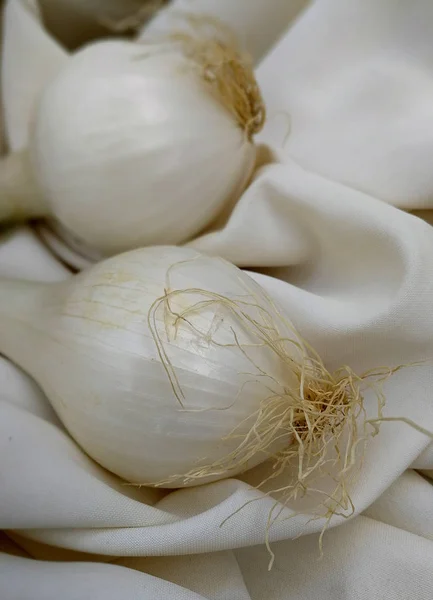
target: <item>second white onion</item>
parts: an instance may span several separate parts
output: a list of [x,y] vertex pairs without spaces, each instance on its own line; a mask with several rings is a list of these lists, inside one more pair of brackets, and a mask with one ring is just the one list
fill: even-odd
[[237,53],[213,40],[202,40],[199,46],[170,42],[163,44],[144,45],[125,41],[107,41],[91,45],[76,54],[48,87],[36,112],[30,152],[10,157],[0,173],[0,220],[40,216],[53,216],[67,234],[95,251],[95,256],[106,256],[145,245],[184,243],[211,223],[221,210],[241,192],[251,173],[256,155],[252,136],[262,126],[264,111],[251,69]]

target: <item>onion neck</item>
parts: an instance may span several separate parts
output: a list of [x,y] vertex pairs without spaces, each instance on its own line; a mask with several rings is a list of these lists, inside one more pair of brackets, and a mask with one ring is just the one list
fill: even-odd
[[6,221],[21,221],[33,218],[41,218],[47,215],[49,211],[35,179],[28,151],[24,150],[19,152],[13,153],[0,160],[0,223]]
[[37,359],[41,352],[40,337],[44,327],[42,311],[45,301],[47,288],[57,285],[43,283],[0,278],[0,352],[19,366],[32,375]]

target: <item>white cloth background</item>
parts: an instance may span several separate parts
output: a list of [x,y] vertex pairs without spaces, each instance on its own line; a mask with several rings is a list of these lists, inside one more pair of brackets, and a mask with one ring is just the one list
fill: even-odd
[[[433,359],[433,229],[429,224],[393,206],[424,209],[433,206],[433,180],[431,176],[433,93],[431,35],[433,6],[429,0],[317,0],[305,12],[257,68],[271,118],[260,140],[273,146],[280,160],[263,165],[227,220],[220,228],[192,242],[197,249],[222,255],[241,266],[261,269],[252,275],[283,305],[300,331],[314,345],[331,368],[349,363],[355,370]],[[427,437],[400,423],[387,423],[368,447],[366,459],[352,495],[358,516],[342,525],[337,518],[325,538],[325,558],[318,562],[318,533],[322,524],[297,517],[277,524],[270,530],[277,562],[270,573],[263,540],[270,499],[252,503],[221,528],[222,521],[251,497],[255,474],[173,493],[130,488],[92,462],[67,435],[38,388],[16,367],[0,359],[0,529],[0,597],[5,600],[159,599],[250,600],[360,600],[432,599],[433,577],[433,453]],[[7,6],[3,50],[3,96],[8,142],[11,149],[26,146],[34,103],[46,82],[68,59],[68,54],[44,28],[38,17],[35,0],[10,0]],[[46,280],[71,276],[29,228],[20,228],[4,234],[0,241],[0,274]],[[433,430],[433,363],[402,371],[386,384],[387,416],[406,416]],[[291,134],[283,144],[290,114]],[[229,12],[230,3],[220,3]]]

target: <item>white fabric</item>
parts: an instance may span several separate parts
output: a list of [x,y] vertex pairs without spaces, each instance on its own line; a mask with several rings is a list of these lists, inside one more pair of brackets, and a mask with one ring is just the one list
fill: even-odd
[[13,229],[3,232],[0,241],[0,275],[4,277],[13,277],[34,280],[56,281],[66,276],[69,272],[40,242],[36,234],[28,227],[18,227]]
[[265,2],[252,0],[172,0],[165,10],[160,11],[151,22],[146,24],[140,33],[139,39],[145,41],[150,35],[167,33],[174,27],[179,27],[182,17],[189,14],[197,15],[201,17],[216,18],[221,22],[227,24],[237,36],[242,45],[249,53],[256,63],[265,55],[287,29],[289,24],[311,0],[269,0]]
[[[287,112],[292,116],[292,137],[279,152],[282,161],[263,165],[224,226],[192,242],[197,249],[220,254],[242,266],[261,268],[252,274],[285,309],[300,331],[317,349],[331,369],[348,363],[357,371],[418,361],[428,361],[400,372],[386,384],[387,416],[407,417],[433,431],[433,229],[427,223],[390,205],[424,206],[431,197],[428,142],[431,128],[424,83],[431,73],[427,59],[433,15],[428,0],[406,3],[390,0],[319,0],[307,11],[259,68],[260,79],[271,109],[270,126],[261,139],[276,146],[287,130]],[[277,562],[270,573],[263,540],[271,499],[251,503],[221,527],[222,521],[255,495],[248,484],[257,481],[260,469],[239,478],[172,493],[131,488],[92,462],[66,434],[38,388],[15,367],[4,360],[0,361],[0,526],[8,534],[0,539],[0,597],[5,600],[149,599],[266,600],[431,600],[433,584],[433,487],[427,476],[433,469],[433,453],[427,437],[401,423],[386,423],[371,443],[352,495],[358,516],[347,523],[336,517],[324,541],[324,560],[318,561],[318,534],[323,524],[298,517],[279,522],[270,531]],[[13,148],[26,144],[33,100],[67,56],[46,34],[25,0],[9,1],[3,65],[4,98],[8,136]],[[69,276],[28,229],[20,229],[0,240],[0,275],[56,280]],[[379,66],[383,78],[374,75],[364,90],[371,64]],[[34,70],[25,95],[25,70]],[[397,112],[389,111],[389,83]],[[26,60],[19,49],[32,40]],[[351,146],[347,129],[357,130]],[[410,470],[411,466],[425,470],[426,477]],[[424,82],[412,95],[413,81]],[[403,54],[411,57],[400,65]]]
[[313,6],[259,67],[258,74],[268,108],[268,125],[261,137],[281,149],[283,154],[296,159],[301,165],[398,206],[408,208],[428,208],[433,206],[433,175],[429,160],[433,147],[433,80],[431,76],[433,65],[433,48],[430,42],[430,33],[433,20],[433,3],[429,0],[400,1],[396,0],[322,0]]

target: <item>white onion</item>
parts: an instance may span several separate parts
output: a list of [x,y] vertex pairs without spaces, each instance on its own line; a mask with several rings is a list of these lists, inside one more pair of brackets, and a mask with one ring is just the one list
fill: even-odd
[[[192,482],[174,477],[189,473],[203,460],[208,465],[223,458],[237,449],[257,419],[257,412],[273,393],[283,394],[298,383],[294,374],[269,344],[264,344],[253,323],[261,323],[265,334],[271,322],[275,334],[273,343],[286,345],[295,358],[298,351],[287,339],[293,338],[293,331],[261,288],[245,273],[221,259],[205,257],[188,248],[156,247],[134,251],[105,261],[64,282],[47,284],[6,280],[0,282],[0,350],[31,374],[40,385],[68,430],[87,453],[104,467],[129,481],[139,483],[159,483],[165,480],[167,486],[201,483],[237,473],[265,460],[270,455],[261,451],[247,462]],[[269,451],[286,446],[291,438],[285,436],[269,446]],[[251,319],[240,319],[233,306]],[[176,320],[174,315],[181,313],[185,318]],[[237,426],[237,437],[229,436]]]
[[105,256],[144,245],[182,243],[198,233],[214,219],[224,206],[241,192],[254,166],[255,148],[251,140],[253,129],[258,130],[253,117],[263,118],[263,106],[249,106],[248,101],[259,97],[250,71],[245,71],[248,78],[240,83],[253,119],[248,125],[240,121],[235,110],[231,112],[205,76],[209,74],[197,58],[188,57],[184,46],[166,44],[149,46],[121,41],[106,41],[89,46],[75,55],[48,87],[36,112],[30,152],[11,156],[0,169],[0,220],[52,215],[68,233]]

